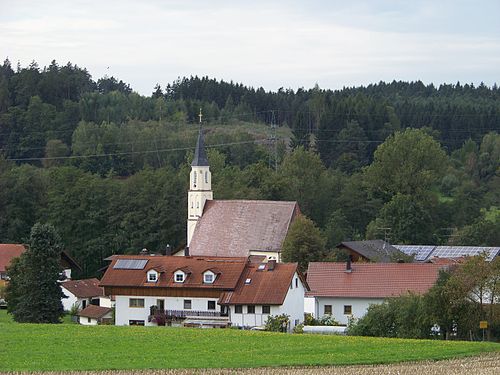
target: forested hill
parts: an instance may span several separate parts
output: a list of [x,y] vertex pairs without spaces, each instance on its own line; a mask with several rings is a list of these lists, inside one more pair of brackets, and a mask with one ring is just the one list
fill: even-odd
[[94,81],[88,71],[70,63],[60,67],[55,61],[42,69],[35,63],[14,69],[7,59],[0,67],[0,242],[23,242],[36,220],[55,224],[68,250],[84,265],[84,275],[93,275],[102,265],[102,258],[113,253],[138,251],[144,247],[157,251],[166,245],[181,246],[185,237],[186,194],[190,156],[196,140],[198,116],[201,107],[213,174],[215,198],[278,199],[297,200],[303,212],[319,226],[326,250],[344,238],[386,237],[394,243],[460,243],[468,245],[495,245],[499,244],[500,166],[500,90],[496,87],[455,84],[436,87],[418,82],[393,82],[333,91],[315,88],[272,92],[208,78],[182,78],[164,86],[157,85],[150,96],[140,96],[125,82],[108,76]]

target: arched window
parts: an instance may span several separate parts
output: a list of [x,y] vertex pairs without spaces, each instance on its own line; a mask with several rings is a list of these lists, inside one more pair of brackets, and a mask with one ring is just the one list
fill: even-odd
[[209,184],[208,183],[208,171],[206,171],[205,174],[205,183]]

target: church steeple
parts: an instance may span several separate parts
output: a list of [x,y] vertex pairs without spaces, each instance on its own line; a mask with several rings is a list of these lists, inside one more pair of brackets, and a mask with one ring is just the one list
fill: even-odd
[[204,145],[203,131],[201,125],[200,123],[200,125],[199,132],[193,160],[191,164],[192,168],[194,166],[209,166],[209,165],[205,150]]
[[213,193],[211,189],[211,174],[209,168],[209,164],[204,145],[203,133],[201,121],[202,117],[201,108],[200,109],[200,127],[193,160],[191,164],[190,183],[190,188],[188,194],[188,207],[187,230],[187,245],[189,247],[198,219],[202,216],[205,202],[213,199]]

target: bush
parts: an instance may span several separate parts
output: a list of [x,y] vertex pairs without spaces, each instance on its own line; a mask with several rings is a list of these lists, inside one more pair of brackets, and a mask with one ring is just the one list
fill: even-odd
[[323,316],[319,319],[315,319],[310,313],[306,313],[304,319],[304,325],[309,326],[336,326],[341,324],[335,320],[331,314],[327,314]]
[[288,328],[290,322],[289,319],[289,315],[283,314],[281,315],[273,316],[271,315],[267,318],[265,326],[266,331],[281,332],[285,332],[289,329]]
[[293,329],[293,333],[296,334],[302,334],[303,332],[304,324],[300,324],[296,325]]

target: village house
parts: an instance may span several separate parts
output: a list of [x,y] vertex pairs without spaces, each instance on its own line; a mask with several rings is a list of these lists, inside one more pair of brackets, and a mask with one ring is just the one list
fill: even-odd
[[344,251],[350,258],[354,262],[366,262],[385,263],[396,262],[400,260],[408,258],[408,256],[387,242],[382,240],[377,239],[377,240],[351,241],[344,241],[337,245],[337,249]]
[[286,314],[290,316],[289,330],[303,320],[303,312],[304,294],[307,288],[297,268],[297,264],[280,264],[273,260],[261,263],[251,263],[247,257],[199,257],[193,256],[179,257],[171,256],[122,255],[114,257],[100,283],[106,294],[115,296],[115,325],[173,325],[180,324],[210,327],[238,326],[246,328],[263,325],[269,315]]
[[311,289],[306,293],[305,312],[310,313],[319,318],[329,314],[338,322],[343,325],[347,325],[350,319],[364,317],[370,304],[380,304],[387,298],[400,296],[408,293],[425,294],[436,282],[442,265],[430,263],[353,263],[349,261],[345,263],[323,262],[313,262],[309,263],[307,274],[307,283]]
[[[10,264],[13,259],[18,257],[26,251],[25,245],[20,244],[0,244],[0,285],[5,284],[7,278],[6,269]],[[72,269],[76,269],[80,270],[80,266],[76,262],[66,251],[62,251],[61,254],[60,263],[62,270],[62,275],[60,275],[66,279],[71,279],[71,275]]]
[[63,306],[65,311],[69,311],[74,307],[78,308],[78,310],[82,310],[91,305],[92,305],[110,308],[112,305],[110,297],[104,295],[104,291],[102,287],[99,286],[99,280],[95,278],[90,279],[74,280],[68,280],[60,283],[63,293],[67,297],[62,299]]

